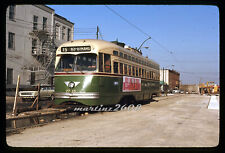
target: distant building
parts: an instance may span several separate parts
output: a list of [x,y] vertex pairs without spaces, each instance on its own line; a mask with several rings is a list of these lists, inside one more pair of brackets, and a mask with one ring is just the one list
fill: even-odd
[[56,12],[51,8],[44,5],[12,5],[7,8],[6,17],[6,88],[11,88],[15,87],[17,80],[17,76],[20,75],[20,86],[27,86],[34,85],[38,83],[46,83],[44,84],[52,83],[52,78],[54,74],[54,61],[56,48],[62,43],[73,39],[74,24],[66,19],[54,13]]
[[163,85],[168,85],[169,89],[169,90],[178,89],[180,88],[180,73],[176,72],[178,71],[167,69],[160,69],[160,81],[162,85],[165,84]]

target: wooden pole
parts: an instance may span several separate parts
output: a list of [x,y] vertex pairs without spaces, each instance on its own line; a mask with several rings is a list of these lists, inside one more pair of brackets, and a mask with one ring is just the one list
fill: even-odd
[[18,75],[17,83],[15,96],[13,110],[12,115],[15,116],[16,116],[16,112],[17,108],[16,109],[17,101],[18,93],[20,81],[20,75]]
[[38,106],[40,97],[40,82],[38,85],[38,92],[37,101],[36,110],[38,110]]
[[33,107],[36,102],[38,97],[37,96],[31,106],[31,109]]

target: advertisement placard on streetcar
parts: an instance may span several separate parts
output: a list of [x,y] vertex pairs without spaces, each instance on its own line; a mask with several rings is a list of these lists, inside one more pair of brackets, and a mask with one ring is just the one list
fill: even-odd
[[141,91],[141,80],[140,78],[136,78],[132,77],[123,76],[123,92],[128,92],[137,91]]

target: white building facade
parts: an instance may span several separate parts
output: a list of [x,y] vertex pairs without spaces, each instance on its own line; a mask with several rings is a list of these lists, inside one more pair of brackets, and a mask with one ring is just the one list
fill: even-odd
[[[17,80],[17,76],[20,75],[20,86],[26,86],[33,85],[40,82],[40,80],[44,80],[43,76],[48,77],[51,75],[46,75],[47,68],[53,67],[54,68],[53,64],[54,60],[49,60],[50,58],[54,58],[54,54],[58,46],[64,42],[68,41],[73,40],[74,23],[73,23],[62,17],[56,14],[54,10],[44,5],[12,5],[7,8],[6,17],[6,87],[15,87]],[[59,30],[62,31],[63,39],[56,39],[56,24],[59,25]]]

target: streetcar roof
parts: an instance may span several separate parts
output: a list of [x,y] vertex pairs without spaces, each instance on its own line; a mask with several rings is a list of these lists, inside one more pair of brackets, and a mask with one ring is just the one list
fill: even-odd
[[89,39],[80,39],[78,40],[74,40],[66,42],[59,46],[56,52],[56,54],[62,54],[61,50],[59,49],[62,47],[79,46],[86,46],[88,45],[92,47],[97,51],[102,50],[109,48],[113,48],[114,50],[121,51],[127,54],[133,55],[134,57],[138,57],[142,59],[142,60],[146,60],[152,62],[154,64],[159,66],[160,65],[151,59],[149,59],[139,54],[133,52],[127,49],[115,44],[114,43],[103,40]]

